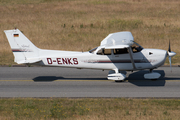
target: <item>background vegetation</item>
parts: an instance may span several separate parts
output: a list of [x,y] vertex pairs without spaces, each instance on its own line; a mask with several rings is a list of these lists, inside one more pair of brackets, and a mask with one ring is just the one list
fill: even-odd
[[168,44],[170,39],[171,45],[172,50],[178,54],[173,58],[173,64],[179,64],[180,56],[179,43],[180,33],[180,1],[176,0],[105,0],[0,0],[0,65],[6,65],[13,64],[13,55],[3,31],[5,30],[17,28],[21,30],[37,47],[46,49],[69,50],[82,51],[87,51],[99,45],[101,40],[102,40],[110,33],[122,31],[131,31],[133,35],[136,42],[137,42],[145,48],[155,48],[168,50]]
[[150,99],[126,99],[122,98],[102,99],[101,98],[97,99],[71,99],[63,98],[59,99],[55,98],[43,99],[37,98],[39,99],[33,98],[15,98],[13,99],[0,99],[0,119],[4,120],[7,119],[11,120],[15,119],[26,120],[40,120],[44,119],[51,120],[63,119],[70,120],[82,120],[86,119],[91,120],[143,120],[178,120],[180,111],[180,101],[171,99],[167,100],[163,100],[159,99],[160,100]]

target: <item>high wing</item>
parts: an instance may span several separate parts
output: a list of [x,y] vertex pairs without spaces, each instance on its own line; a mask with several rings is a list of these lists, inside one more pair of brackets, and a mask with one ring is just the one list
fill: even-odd
[[[110,47],[108,48],[123,48],[129,46],[131,46],[133,43],[134,39],[131,33],[132,32],[126,31],[124,32],[120,32],[109,34],[105,39],[101,41],[101,46],[105,46],[106,48]],[[127,46],[122,46],[125,45]]]

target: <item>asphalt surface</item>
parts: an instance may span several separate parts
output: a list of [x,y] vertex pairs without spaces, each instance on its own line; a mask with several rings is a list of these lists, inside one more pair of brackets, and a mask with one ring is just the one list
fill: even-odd
[[142,71],[128,72],[127,77],[125,82],[116,82],[107,80],[108,71],[84,69],[61,68],[59,67],[0,67],[0,97],[60,97],[71,97],[75,98],[84,97],[117,97],[140,98],[180,98],[180,67],[173,67],[172,70],[168,67],[161,67],[153,71],[158,72],[162,75],[161,78],[155,81],[143,79],[143,74],[149,72],[146,70]]

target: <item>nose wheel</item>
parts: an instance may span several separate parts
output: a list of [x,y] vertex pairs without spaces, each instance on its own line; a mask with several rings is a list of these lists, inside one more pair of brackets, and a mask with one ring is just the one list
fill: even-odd
[[153,72],[153,69],[150,69],[150,72],[145,74],[144,73],[144,77],[145,79],[156,80],[159,78],[160,78],[161,74],[157,73],[158,72]]

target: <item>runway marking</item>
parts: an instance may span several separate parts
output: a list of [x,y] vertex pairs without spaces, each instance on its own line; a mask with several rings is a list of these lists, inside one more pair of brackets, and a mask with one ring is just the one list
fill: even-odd
[[0,80],[1,81],[5,81],[9,82],[16,81],[21,81],[24,82],[22,81],[26,82],[30,82],[28,81],[33,82],[50,82],[63,81],[113,81],[111,80],[72,80],[69,79],[65,80]]
[[179,80],[165,80],[168,82],[180,82],[180,78]]
[[9,82],[14,81],[27,81],[25,82],[30,81],[34,81],[32,80],[0,80],[1,81],[5,81]]
[[[87,81],[91,82],[94,81],[102,81],[100,82],[108,81],[112,81],[113,83],[113,80],[72,80],[69,79],[65,80],[0,80],[0,82],[3,81],[10,82],[14,82],[12,81],[16,82],[20,81],[19,82],[21,81],[22,82],[55,82],[58,81],[56,82],[65,81],[71,81],[75,82],[82,81],[86,82]],[[145,81],[149,82],[150,81],[155,82],[159,81],[174,82],[180,82],[180,78],[179,80],[154,80],[156,81],[150,80],[126,80],[123,82],[133,82],[131,81],[136,82],[142,81],[147,82]]]

